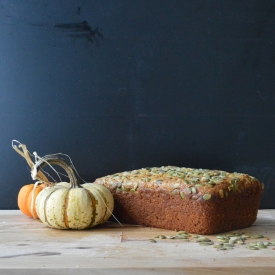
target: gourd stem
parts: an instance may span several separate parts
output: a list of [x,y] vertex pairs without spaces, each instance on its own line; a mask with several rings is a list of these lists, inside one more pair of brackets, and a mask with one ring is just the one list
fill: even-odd
[[82,188],[81,184],[80,186],[80,181],[76,171],[72,165],[65,160],[55,155],[47,155],[36,162],[32,170],[37,170],[37,172],[43,167],[49,165],[57,165],[61,167],[65,170],[68,175],[70,181],[71,187],[72,188]]

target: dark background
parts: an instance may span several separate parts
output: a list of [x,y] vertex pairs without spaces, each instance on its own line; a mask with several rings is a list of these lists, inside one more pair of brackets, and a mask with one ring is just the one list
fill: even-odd
[[[70,155],[79,174],[90,183],[98,177],[113,173],[150,166],[172,165],[199,168],[217,169],[247,173],[256,177],[266,185],[260,208],[275,208],[275,130],[275,1],[228,1],[198,0],[191,1],[161,0],[104,0],[60,1],[0,0],[0,154],[1,180],[0,209],[17,209],[17,195],[21,186],[33,182],[25,160],[12,149],[11,140],[16,139],[27,145],[30,152],[37,151],[39,155],[62,152]],[[91,29],[76,30],[86,20]],[[60,28],[60,24],[76,24],[66,28]]]

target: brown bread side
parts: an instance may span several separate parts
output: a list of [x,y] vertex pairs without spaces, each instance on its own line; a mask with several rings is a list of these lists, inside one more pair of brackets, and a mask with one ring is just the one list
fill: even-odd
[[249,227],[255,222],[259,205],[263,190],[263,184],[253,177],[245,174],[237,173],[229,173],[224,171],[201,169],[194,169],[182,167],[166,166],[135,170],[128,172],[118,173],[97,179],[95,183],[101,184],[108,188],[113,194],[115,201],[115,209],[114,214],[120,222],[174,230],[184,230],[190,233],[201,234],[214,234]]

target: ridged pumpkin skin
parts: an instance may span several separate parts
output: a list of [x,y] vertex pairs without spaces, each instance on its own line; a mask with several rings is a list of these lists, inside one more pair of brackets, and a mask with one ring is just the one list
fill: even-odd
[[114,200],[112,195],[108,189],[98,184],[82,184],[83,188],[75,188],[65,187],[61,185],[57,185],[53,187],[47,187],[37,196],[36,203],[37,214],[42,222],[51,227],[59,229],[83,229],[92,227],[105,222],[109,219],[114,208]]
[[[33,214],[35,215],[32,215],[31,207],[32,201],[32,193],[34,186],[34,184],[30,184],[23,186],[20,190],[18,194],[18,206],[22,213],[30,217],[37,218],[38,218],[37,212],[36,211],[35,203],[34,203],[33,208]],[[37,196],[42,190],[45,186],[46,185],[37,185],[34,191],[34,201],[35,202]]]
[[62,167],[67,173],[70,179],[70,183],[61,182],[53,186],[47,187],[39,193],[36,199],[36,209],[38,216],[42,222],[50,227],[60,229],[83,229],[92,227],[102,223],[108,220],[112,213],[114,208],[114,201],[112,193],[104,186],[97,184],[88,183],[81,185],[78,183],[79,179],[75,170],[71,165],[64,160],[58,157],[49,156],[43,157],[44,163],[42,160],[36,164],[37,171],[42,166],[49,164],[56,164]]

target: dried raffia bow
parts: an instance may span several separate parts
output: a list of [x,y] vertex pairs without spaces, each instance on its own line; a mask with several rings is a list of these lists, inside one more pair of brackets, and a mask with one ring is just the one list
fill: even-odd
[[[43,184],[47,186],[51,186],[52,184],[41,170],[37,171],[34,171],[35,175],[35,178],[32,178],[37,180],[33,187],[32,193],[31,206],[31,213],[33,218],[35,218],[34,210],[34,206],[35,202],[34,201],[34,197],[35,189],[36,189],[38,185]],[[31,156],[28,150],[27,149],[26,145],[23,144],[15,140],[12,140],[12,146],[14,150],[24,158],[27,162],[31,169],[32,172],[34,167],[35,169],[35,164],[32,160]],[[15,142],[20,144],[18,146],[14,144]],[[35,155],[36,156],[37,156],[36,152]]]

